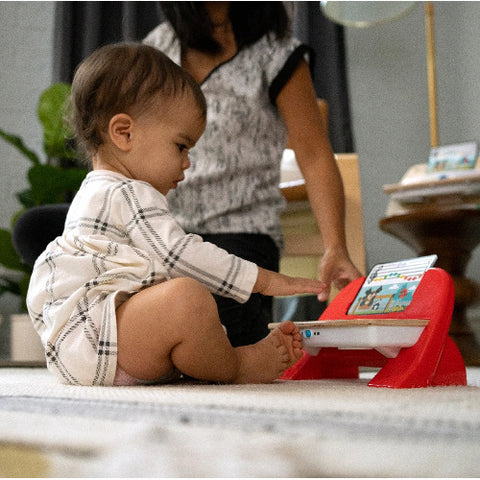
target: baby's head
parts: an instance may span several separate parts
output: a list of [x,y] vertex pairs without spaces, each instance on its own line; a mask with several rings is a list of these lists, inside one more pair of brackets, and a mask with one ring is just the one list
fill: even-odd
[[181,102],[182,98],[190,96],[198,108],[198,115],[205,119],[207,107],[205,99],[199,85],[191,76],[157,49],[146,45],[134,43],[120,43],[105,46],[99,49],[82,62],[76,71],[72,85],[70,119],[78,147],[84,150],[88,158],[94,156],[100,146],[105,142],[110,119],[116,114],[125,113],[135,118],[166,108]]

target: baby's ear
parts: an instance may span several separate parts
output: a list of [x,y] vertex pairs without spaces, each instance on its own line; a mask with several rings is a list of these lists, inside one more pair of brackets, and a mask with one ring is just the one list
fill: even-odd
[[110,139],[120,150],[125,151],[129,151],[132,145],[131,140],[131,136],[134,124],[133,120],[129,115],[124,113],[120,113],[113,116],[110,120],[108,127],[108,132]]

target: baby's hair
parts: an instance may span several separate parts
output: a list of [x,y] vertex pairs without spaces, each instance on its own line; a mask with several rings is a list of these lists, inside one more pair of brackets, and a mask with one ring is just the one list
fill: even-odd
[[76,70],[72,85],[69,119],[78,148],[84,151],[88,158],[92,157],[104,141],[104,136],[111,118],[118,113],[126,113],[134,117],[146,113],[162,99],[169,101],[190,92],[198,106],[202,116],[206,117],[207,108],[205,98],[198,83],[186,72],[159,50],[150,46],[138,43],[118,43],[104,46],[97,50],[82,62]]

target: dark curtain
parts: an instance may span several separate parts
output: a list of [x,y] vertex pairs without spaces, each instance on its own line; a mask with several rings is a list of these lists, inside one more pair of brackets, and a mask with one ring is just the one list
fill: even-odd
[[54,59],[54,81],[60,81],[71,82],[75,68],[80,62],[100,46],[121,41],[138,41],[142,39],[161,22],[162,18],[158,2],[122,1],[94,1],[90,2],[74,1],[62,1],[55,4]]
[[[140,41],[163,19],[157,2],[78,2],[56,2],[54,49],[54,81],[72,81],[74,71],[79,62],[100,46],[119,41]],[[293,31],[296,36],[315,50],[315,58],[313,69],[314,82],[318,97],[326,99],[329,105],[330,117],[329,127],[331,144],[336,152],[354,152],[350,120],[343,34],[343,29],[325,18],[320,11],[319,2],[290,2],[294,12]]]
[[318,2],[306,2],[294,2],[293,29],[294,35],[314,50],[314,61],[312,67],[312,73],[317,96],[326,99],[329,105],[329,130],[331,143],[335,152],[354,152],[350,119],[347,78],[346,73],[344,35],[343,28],[326,18],[322,13]]

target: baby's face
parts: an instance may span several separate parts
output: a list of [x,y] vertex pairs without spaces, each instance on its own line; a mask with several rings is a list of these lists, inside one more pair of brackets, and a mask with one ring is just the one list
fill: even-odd
[[184,171],[190,167],[189,150],[194,147],[204,131],[206,122],[192,96],[188,93],[183,96],[172,100],[165,109],[165,104],[152,114],[140,118],[136,121],[139,136],[135,146],[135,164],[129,166],[129,170],[136,179],[148,182],[164,195],[170,190],[175,188],[185,178]]

